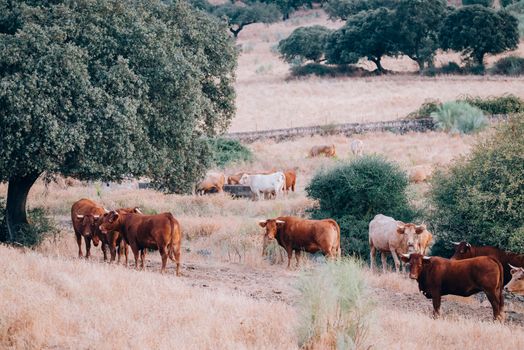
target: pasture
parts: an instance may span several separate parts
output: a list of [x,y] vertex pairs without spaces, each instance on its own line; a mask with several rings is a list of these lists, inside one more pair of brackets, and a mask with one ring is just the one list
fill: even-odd
[[[325,264],[323,257],[308,256],[299,268],[285,269],[286,253],[275,244],[269,257],[262,257],[263,229],[256,224],[260,220],[285,215],[305,216],[318,204],[306,196],[305,188],[316,172],[354,158],[350,148],[352,139],[363,140],[363,154],[378,154],[398,163],[406,173],[419,166],[443,169],[458,157],[468,154],[473,146],[493,131],[488,129],[477,135],[452,135],[440,132],[395,134],[391,133],[369,133],[349,138],[337,135],[299,138],[282,142],[258,141],[248,145],[254,156],[253,162],[232,164],[218,170],[228,175],[241,171],[264,171],[268,169],[297,169],[297,190],[274,200],[234,199],[223,193],[202,196],[165,194],[149,189],[138,189],[136,181],[107,186],[101,182],[78,183],[69,187],[62,178],[47,184],[40,180],[32,187],[28,200],[29,208],[43,207],[58,227],[58,233],[49,236],[35,249],[0,246],[0,348],[27,349],[57,348],[246,349],[294,349],[299,347],[298,329],[303,315],[296,302],[302,297],[299,282]],[[242,47],[235,86],[237,112],[229,128],[231,132],[350,122],[390,120],[403,117],[428,99],[451,100],[464,95],[489,96],[510,93],[524,98],[524,78],[464,76],[422,77],[408,72],[417,66],[406,58],[384,59],[384,65],[406,73],[374,77],[325,79],[309,78],[287,80],[289,66],[278,58],[273,47],[299,25],[321,24],[336,28],[341,23],[331,22],[320,11],[298,12],[290,21],[270,25],[254,24],[241,31],[237,44]],[[484,298],[447,296],[443,298],[441,319],[431,319],[431,302],[418,291],[416,282],[401,274],[370,272],[365,262],[361,269],[370,310],[369,325],[362,336],[361,349],[524,349],[524,302],[514,298],[506,299],[506,321],[502,323],[492,321],[490,304]],[[71,224],[71,204],[82,198],[89,198],[110,208],[138,206],[146,215],[170,211],[180,223],[183,232],[181,277],[176,278],[174,262],[168,261],[166,274],[160,275],[160,256],[155,250],[147,254],[145,272],[133,269],[133,254],[129,252],[129,267],[105,263],[99,246],[91,248],[92,258],[88,261],[77,258],[77,248]],[[409,184],[409,200],[417,207],[425,207],[428,183]],[[311,146],[335,144],[338,156],[307,158]],[[438,65],[458,56],[441,52],[437,57]],[[315,350],[334,346],[332,341],[309,346]],[[7,184],[0,184],[0,196],[7,196]],[[522,42],[517,53],[524,54]]]

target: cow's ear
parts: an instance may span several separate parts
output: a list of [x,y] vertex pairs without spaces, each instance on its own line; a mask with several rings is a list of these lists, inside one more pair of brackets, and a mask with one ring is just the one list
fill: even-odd
[[512,275],[520,270],[520,268],[518,268],[510,264],[508,264],[511,269],[510,272]]
[[268,220],[261,220],[258,222],[259,226],[264,227],[262,228],[266,227],[267,221]]
[[110,216],[109,221],[110,222],[112,223],[113,222],[117,220],[119,216],[118,212],[114,211],[113,211]]
[[422,224],[423,225],[416,226],[415,230],[416,234],[420,234],[426,230],[426,225]]
[[397,233],[400,234],[404,234],[405,226],[404,224],[398,224],[397,227]]

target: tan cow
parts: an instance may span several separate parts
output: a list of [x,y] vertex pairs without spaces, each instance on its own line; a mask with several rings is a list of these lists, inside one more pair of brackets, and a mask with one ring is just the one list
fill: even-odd
[[321,145],[312,147],[309,153],[309,157],[314,157],[318,156],[323,155],[327,157],[333,157],[336,155],[336,151],[335,146],[334,144],[330,145]]
[[263,255],[265,255],[266,249],[270,242],[276,239],[278,243],[286,250],[288,257],[288,269],[290,266],[293,252],[294,250],[298,268],[300,256],[302,250],[311,253],[321,252],[329,258],[336,258],[341,256],[340,241],[340,228],[334,219],[314,220],[308,220],[297,217],[287,216],[259,221],[259,225],[266,229],[263,245]]
[[85,198],[73,203],[71,210],[71,217],[78,247],[78,257],[83,257],[81,246],[82,237],[84,238],[86,249],[86,253],[85,257],[86,259],[90,257],[91,240],[96,247],[99,243],[99,235],[97,234],[98,228],[98,221],[107,211],[102,206],[91,200]]
[[369,224],[370,265],[372,271],[374,269],[375,257],[377,250],[381,253],[381,259],[384,274],[387,269],[386,254],[391,254],[394,260],[396,272],[399,272],[400,262],[397,254],[414,253],[421,253],[420,242],[420,234],[426,230],[426,225],[417,225],[410,223],[405,223],[381,214],[377,214]]
[[429,255],[429,251],[432,244],[433,236],[427,229],[421,233],[419,238],[420,244],[420,254],[425,255]]
[[231,185],[236,185],[240,184],[240,180],[245,173],[246,172],[241,172],[228,176],[227,181],[228,184]]
[[350,146],[351,148],[351,150],[354,156],[359,157],[363,155],[363,141],[356,139],[352,141]]
[[524,295],[524,268],[512,266],[511,264],[508,264],[511,269],[510,271],[511,273],[511,279],[507,285],[504,288],[506,291],[517,294]]
[[290,188],[293,192],[295,191],[296,179],[296,174],[295,170],[291,169],[289,169],[284,171],[285,179],[285,192],[288,193]]
[[203,181],[198,184],[197,189],[197,194],[204,194],[217,192],[219,193],[223,191],[223,187],[225,183],[225,178],[224,174],[216,172],[210,172]]

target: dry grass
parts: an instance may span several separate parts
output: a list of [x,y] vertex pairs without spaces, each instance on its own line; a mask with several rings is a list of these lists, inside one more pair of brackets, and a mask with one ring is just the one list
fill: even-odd
[[293,330],[294,310],[283,303],[258,301],[239,295],[217,291],[210,292],[192,287],[189,279],[167,275],[163,276],[155,272],[137,272],[117,267],[72,260],[59,260],[32,253],[23,253],[1,246],[0,273],[3,277],[0,282],[1,297],[0,302],[0,348],[19,348],[30,349],[53,348],[96,348],[100,349],[133,348],[230,349],[254,348],[261,349],[291,349],[296,347],[296,337]]
[[[400,118],[415,110],[427,99],[453,100],[462,95],[487,96],[511,93],[524,97],[524,78],[485,76],[464,76],[424,77],[409,73],[416,71],[416,64],[408,58],[385,58],[383,64],[386,69],[404,72],[400,75],[360,78],[340,78],[334,79],[314,77],[285,81],[289,74],[289,65],[280,59],[275,49],[278,41],[286,37],[297,27],[318,24],[334,28],[340,26],[342,22],[330,22],[322,11],[309,11],[296,14],[291,20],[270,25],[256,24],[248,26],[240,33],[237,43],[243,48],[237,72],[237,116],[232,122],[229,131],[246,131],[272,129],[314,125],[326,125],[331,123],[380,121]],[[438,53],[436,60],[437,66],[452,61],[459,62],[458,54]],[[514,54],[524,55],[524,44],[517,51],[503,55]],[[486,57],[490,64],[504,55]],[[370,62],[360,62],[362,67],[374,69]]]

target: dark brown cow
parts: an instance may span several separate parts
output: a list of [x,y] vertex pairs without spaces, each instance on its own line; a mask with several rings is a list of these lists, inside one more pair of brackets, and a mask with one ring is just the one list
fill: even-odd
[[415,253],[413,254],[401,254],[402,261],[410,264],[410,278],[418,280],[419,289],[428,299],[432,299],[434,309],[433,313],[434,317],[440,316],[441,297],[444,295],[456,295],[467,297],[482,291],[485,293],[492,306],[494,319],[502,319],[504,299],[502,294],[503,284],[503,271],[502,264],[497,260],[491,257],[485,256],[477,257],[460,261],[447,259],[439,257],[428,257]]
[[289,169],[284,171],[285,179],[285,192],[288,193],[290,188],[293,192],[295,191],[296,179],[296,174],[295,170],[291,169]]
[[71,218],[79,250],[78,253],[79,258],[83,257],[81,246],[82,237],[84,238],[86,249],[86,253],[85,258],[90,258],[91,239],[96,247],[99,243],[98,226],[99,220],[107,211],[101,206],[89,199],[84,198],[74,203],[71,209]]
[[275,239],[286,250],[288,257],[288,267],[289,269],[293,251],[294,250],[298,268],[301,250],[311,253],[321,252],[328,257],[333,258],[340,257],[341,253],[340,246],[340,229],[336,221],[331,219],[317,220],[307,220],[297,217],[285,216],[274,219],[264,220],[259,222],[260,226],[266,229],[263,246],[263,255],[265,255],[266,249],[269,242]]
[[[128,245],[123,238],[122,234],[117,231],[113,231],[106,233],[104,233],[97,229],[97,235],[99,235],[100,240],[103,244],[102,249],[104,256],[104,261],[107,261],[107,256],[106,247],[109,248],[110,253],[111,257],[110,262],[114,262],[116,258],[116,254],[118,253],[118,257],[117,264],[119,264],[123,254],[125,257],[125,266],[129,265],[128,264]],[[121,208],[116,210],[119,214],[126,213],[133,213],[142,214],[138,206],[133,208]],[[103,217],[98,220],[98,226],[103,222]],[[108,214],[107,212],[104,216]]]
[[176,262],[176,275],[180,276],[180,253],[182,233],[178,222],[171,213],[163,213],[155,215],[144,215],[133,213],[119,213],[116,211],[112,211],[104,217],[99,229],[105,233],[112,231],[116,231],[120,232],[133,251],[135,262],[135,267],[138,268],[139,251],[141,254],[141,267],[144,268],[145,251],[148,249],[158,249],[162,258],[162,266],[161,273],[165,272],[168,257],[172,260]]
[[489,246],[480,247],[478,246],[473,246],[467,242],[463,241],[464,242],[452,242],[455,246],[455,252],[451,259],[452,260],[461,260],[479,256],[489,256],[495,258],[502,264],[504,271],[504,285],[508,284],[512,277],[510,264],[516,267],[524,267],[524,255],[505,251],[495,247]]

